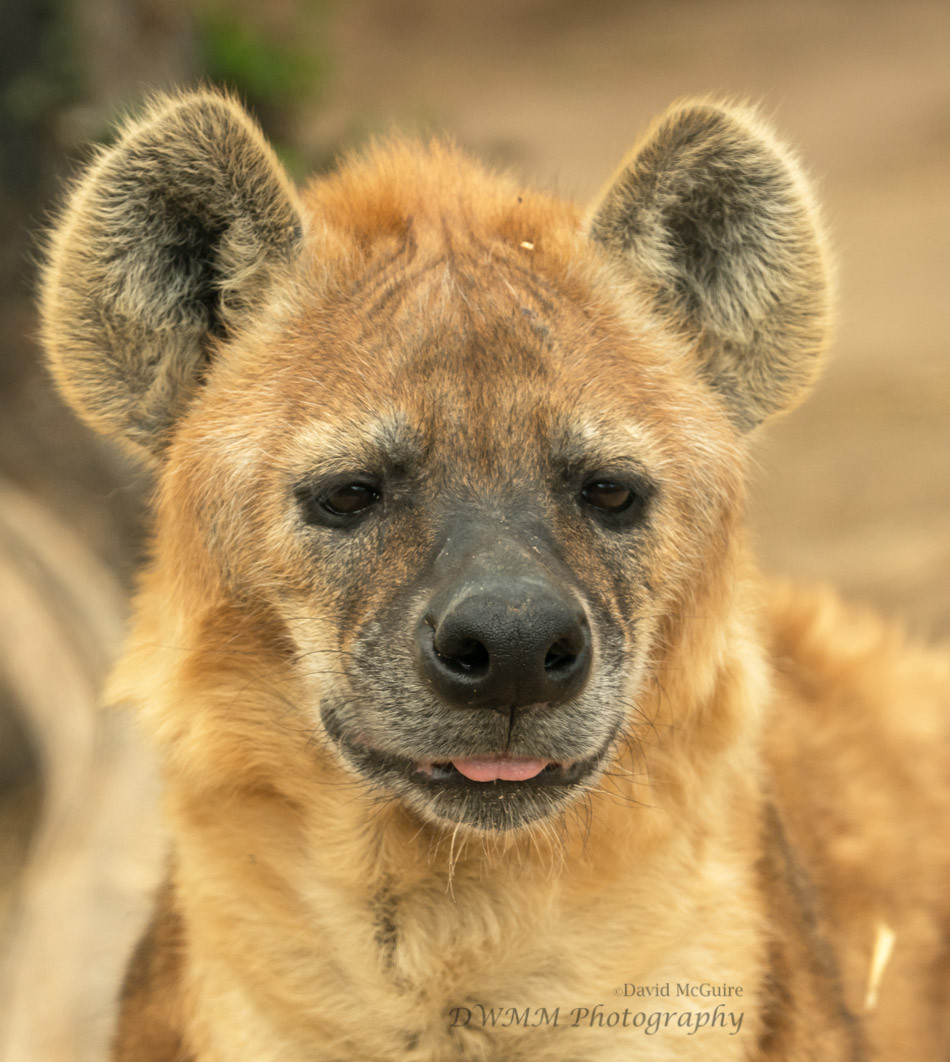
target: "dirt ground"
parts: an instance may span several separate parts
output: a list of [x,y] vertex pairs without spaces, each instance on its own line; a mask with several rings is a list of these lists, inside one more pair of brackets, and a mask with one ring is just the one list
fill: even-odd
[[[336,5],[329,23],[334,64],[329,93],[301,125],[301,140],[315,158],[325,145],[396,127],[443,129],[474,150],[581,201],[593,195],[647,122],[673,100],[688,95],[737,96],[760,103],[816,180],[839,260],[838,336],[824,380],[801,410],[763,431],[751,515],[766,570],[838,585],[849,595],[903,616],[923,636],[950,636],[950,293],[950,5],[944,0],[798,0],[782,4],[751,0],[590,0],[480,0],[360,0]],[[22,806],[0,807],[0,865],[22,851]],[[96,1058],[95,1050],[64,1049],[55,1058]],[[118,552],[112,539],[100,534],[97,552]]]

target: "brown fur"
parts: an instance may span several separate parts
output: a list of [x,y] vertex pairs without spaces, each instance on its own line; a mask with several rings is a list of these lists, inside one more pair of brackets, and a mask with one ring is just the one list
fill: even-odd
[[184,958],[184,935],[180,917],[174,908],[172,890],[166,885],[156,902],[155,910],[149,926],[139,943],[127,969],[121,1000],[121,1015],[114,1041],[114,1052],[117,1058],[137,1059],[146,1062],[155,1059],[171,1062],[193,1062],[193,1057],[183,1044],[183,1023],[181,989],[181,974]]
[[[53,239],[42,304],[52,364],[68,395],[95,422],[154,454],[159,467],[154,548],[112,695],[137,705],[162,753],[175,867],[129,976],[114,1057],[120,1062],[345,1060],[785,1060],[947,1057],[948,1033],[948,664],[826,596],[765,586],[747,556],[741,533],[750,426],[797,401],[815,374],[826,331],[826,255],[808,190],[795,164],[750,111],[702,102],[676,107],[657,124],[584,220],[575,208],[487,172],[445,144],[383,143],[297,196],[235,103],[203,93],[157,102],[77,184]],[[419,678],[408,632],[439,580],[474,556],[561,580],[586,604],[595,660],[586,688],[566,704],[530,706],[506,721],[447,707]],[[452,758],[439,738],[489,748],[607,750],[583,791],[561,804],[460,805],[456,820],[421,789],[380,784],[353,765],[365,745],[422,759]],[[741,987],[723,1006],[743,1021],[695,1032],[573,1021],[573,1008],[711,1014],[716,1000],[676,998],[683,983]],[[368,518],[344,529],[320,524],[321,485],[328,476],[374,477],[381,499]],[[580,486],[594,476],[630,477],[645,497],[643,520],[619,528],[583,508]],[[862,1014],[872,949],[881,922],[897,933],[874,1013]],[[625,997],[625,986],[669,985],[673,998]],[[501,1022],[482,1026],[479,1007],[502,1008]]]

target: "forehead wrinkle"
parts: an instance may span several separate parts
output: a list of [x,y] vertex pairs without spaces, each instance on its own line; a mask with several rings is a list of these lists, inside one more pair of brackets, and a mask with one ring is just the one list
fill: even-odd
[[443,255],[433,258],[408,274],[397,266],[390,272],[385,272],[364,290],[357,287],[348,294],[349,298],[345,308],[347,312],[355,311],[362,315],[366,330],[376,332],[380,317],[392,319],[399,315],[406,303],[415,293],[416,297],[433,274],[441,269],[448,271],[447,258]]
[[[559,316],[559,299],[550,282],[539,272],[518,261],[508,245],[500,242],[484,243],[473,234],[463,234],[472,246],[465,246],[447,233],[430,251],[429,257],[408,273],[397,255],[371,268],[343,293],[343,308],[348,312],[356,310],[362,318],[367,333],[378,334],[380,317],[391,322],[420,311],[429,315],[435,308],[454,317],[463,314],[476,323],[485,307],[492,316],[504,316],[506,309],[529,309],[534,317],[552,320]],[[483,304],[482,293],[489,296],[487,307]]]

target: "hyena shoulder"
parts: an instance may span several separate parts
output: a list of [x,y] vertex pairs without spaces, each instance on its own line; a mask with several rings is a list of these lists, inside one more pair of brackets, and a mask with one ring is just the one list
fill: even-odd
[[950,810],[950,712],[950,656],[918,645],[895,623],[887,623],[868,609],[845,605],[831,590],[809,591],[783,583],[774,589],[767,614],[777,696],[766,734],[766,751],[788,833],[822,899],[824,931],[835,944],[840,966],[854,993],[867,986],[870,948],[881,931],[902,926],[888,973],[889,982],[922,991],[928,963],[940,963],[947,941],[941,901],[950,872],[950,853],[946,845],[924,846],[920,837],[942,837]]

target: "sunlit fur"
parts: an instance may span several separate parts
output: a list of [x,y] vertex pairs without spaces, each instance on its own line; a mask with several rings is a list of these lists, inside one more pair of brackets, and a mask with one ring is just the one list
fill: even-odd
[[[757,118],[745,109],[684,103],[663,118],[588,213],[484,169],[444,143],[383,142],[297,194],[235,102],[204,93],[157,101],[78,182],[54,236],[42,303],[52,364],[68,396],[95,423],[148,451],[157,466],[154,542],[111,697],[135,705],[163,756],[171,871],[152,925],[130,968],[114,1056],[121,1062],[288,1062],[292,1060],[534,1062],[706,1059],[843,1060],[939,1058],[949,1049],[947,662],[827,595],[770,587],[749,561],[742,533],[750,425],[796,402],[816,372],[827,309],[825,251],[804,178]],[[438,819],[424,803],[378,789],[348,767],[320,725],[319,704],[336,696],[379,741],[406,691],[425,697],[393,616],[395,601],[414,614],[448,503],[474,518],[533,510],[594,617],[596,665],[582,704],[592,731],[612,712],[623,722],[603,773],[548,819],[486,831]],[[347,470],[397,436],[419,444],[419,476],[384,515],[349,537],[303,526],[292,487],[315,469]],[[544,477],[561,438],[585,460],[637,459],[660,486],[644,529],[610,538]],[[569,1026],[572,1008],[685,1010],[676,983],[741,986],[742,1029],[646,1036],[640,1028]],[[354,660],[376,617],[389,624],[391,681],[374,672],[379,704],[354,703]],[[562,1026],[452,1027],[451,1009],[471,1006],[561,1009]],[[861,1014],[877,925],[897,933],[874,1013]],[[147,196],[119,179],[129,153],[161,161]],[[146,267],[107,256],[117,228],[149,247]],[[622,986],[669,984],[672,1000],[625,999]],[[670,222],[673,202],[688,204],[690,223]],[[185,140],[191,147],[180,173],[172,156]]]

